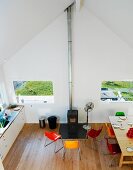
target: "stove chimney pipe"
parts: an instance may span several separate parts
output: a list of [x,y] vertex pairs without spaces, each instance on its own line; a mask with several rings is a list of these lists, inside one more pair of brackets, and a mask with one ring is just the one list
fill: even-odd
[[67,20],[68,34],[68,73],[69,87],[69,109],[72,110],[72,35],[71,20],[72,16],[71,15],[71,6],[74,4],[70,5],[67,9]]

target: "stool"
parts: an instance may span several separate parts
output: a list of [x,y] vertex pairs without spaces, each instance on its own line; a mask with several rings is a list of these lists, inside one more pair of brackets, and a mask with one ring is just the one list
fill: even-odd
[[48,118],[49,128],[51,129],[55,129],[56,128],[56,124],[57,118],[56,116],[51,116],[49,117]]

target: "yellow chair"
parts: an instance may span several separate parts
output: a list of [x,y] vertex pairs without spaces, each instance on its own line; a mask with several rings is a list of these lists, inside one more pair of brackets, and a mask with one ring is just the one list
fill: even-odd
[[67,140],[65,141],[64,142],[64,146],[63,159],[65,158],[65,154],[67,149],[77,149],[78,150],[80,161],[81,159],[80,152],[80,148],[79,141],[77,140]]

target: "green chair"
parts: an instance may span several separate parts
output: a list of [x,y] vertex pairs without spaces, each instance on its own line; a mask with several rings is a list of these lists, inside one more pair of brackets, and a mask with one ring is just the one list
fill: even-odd
[[125,113],[123,112],[117,112],[116,111],[115,116],[125,116]]

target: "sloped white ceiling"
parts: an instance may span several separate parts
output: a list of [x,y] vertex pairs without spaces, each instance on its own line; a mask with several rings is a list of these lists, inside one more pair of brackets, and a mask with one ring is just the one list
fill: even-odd
[[0,64],[2,63],[10,57],[18,50],[23,47],[24,44],[30,40],[37,34],[42,30],[49,24],[75,0],[2,0],[4,1],[0,1]]
[[84,0],[84,6],[90,11],[91,11],[99,18],[114,32],[122,39],[128,43],[132,48],[133,46],[133,0]]

